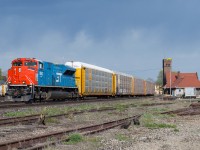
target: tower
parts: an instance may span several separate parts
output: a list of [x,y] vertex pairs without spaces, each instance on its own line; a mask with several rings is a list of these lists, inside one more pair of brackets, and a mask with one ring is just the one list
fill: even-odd
[[172,65],[172,58],[166,58],[168,59],[163,59],[163,86],[166,85],[166,73],[171,71]]

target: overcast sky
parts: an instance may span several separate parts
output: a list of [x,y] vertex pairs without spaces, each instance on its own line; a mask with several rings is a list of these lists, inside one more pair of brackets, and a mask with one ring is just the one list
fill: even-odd
[[0,59],[1,61],[0,66],[4,71],[8,69],[12,60],[19,57],[34,57],[43,60],[58,63],[64,63],[67,61],[80,61],[93,64],[110,69],[134,75],[145,79],[150,78],[156,80],[158,73],[162,68],[162,59],[169,57],[173,59],[173,70],[184,72],[197,72],[200,74],[200,7],[200,0],[0,0]]

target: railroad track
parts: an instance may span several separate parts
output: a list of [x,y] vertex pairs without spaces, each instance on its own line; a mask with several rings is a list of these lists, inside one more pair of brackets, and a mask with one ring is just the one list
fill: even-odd
[[[13,125],[19,124],[32,123],[37,122],[37,121],[39,118],[41,114],[35,114],[33,115],[32,115],[20,117],[4,118],[0,119],[0,126]],[[69,115],[70,114],[76,115],[79,114],[86,112],[99,112],[104,111],[115,110],[118,108],[110,107],[104,107],[106,108],[94,109],[88,110],[76,111],[72,111],[67,113],[55,115],[50,116],[46,116],[46,118],[55,118]],[[146,107],[162,105],[169,105],[174,103],[151,103],[149,104],[143,104],[140,106],[146,106]],[[124,107],[127,107],[125,108],[132,107],[128,105]]]
[[200,103],[195,103],[191,104],[188,108],[184,108],[171,111],[161,113],[164,114],[175,114],[180,116],[193,115],[199,115],[200,113]]
[[143,104],[140,106],[155,106],[162,105],[166,105],[175,104],[171,102],[169,103],[155,103]]
[[[20,123],[21,124],[30,123],[37,122],[39,120],[40,116],[40,114],[34,114],[36,115],[31,115],[22,117],[18,117],[6,118],[0,119],[0,126],[15,125]],[[61,114],[56,115],[46,116],[46,118],[56,118],[69,115],[70,114],[76,115],[81,114],[87,112],[100,112],[105,111],[116,110],[116,108],[110,107],[104,107],[106,108],[94,109],[79,111],[72,111],[67,113]]]
[[115,101],[131,99],[139,99],[152,98],[152,96],[150,97],[124,97],[104,99],[90,99],[71,101],[73,100],[65,101],[44,101],[40,103],[37,103],[27,104],[23,102],[1,102],[0,105],[0,109],[19,108],[28,107],[48,106],[57,105],[65,105],[74,104],[87,103],[102,102],[107,101],[105,102],[110,101]]
[[[8,141],[6,142],[0,143],[0,149],[2,150],[6,150],[14,148],[19,149],[29,148],[29,150],[41,149],[44,148],[48,139],[54,139],[54,141],[47,144],[49,145],[54,144],[58,141],[60,141],[67,140],[66,135],[67,135],[74,132],[78,132],[84,135],[92,134],[103,131],[123,125],[131,121],[136,118],[138,118],[142,115],[134,115],[134,116],[121,119],[103,123],[101,124],[92,125],[79,128],[67,129],[62,131],[54,132],[49,133],[36,136],[29,138],[24,138],[12,141]],[[34,146],[39,143],[44,143],[39,146]]]

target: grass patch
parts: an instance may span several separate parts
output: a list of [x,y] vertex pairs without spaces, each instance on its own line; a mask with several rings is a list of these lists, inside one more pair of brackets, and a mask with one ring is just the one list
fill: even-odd
[[159,119],[163,119],[163,116],[165,117],[169,117],[168,115],[157,115],[159,114],[154,115],[149,113],[147,113],[143,115],[140,120],[143,125],[144,126],[151,129],[166,128],[174,128],[175,130],[176,126],[176,125],[161,123],[159,123],[156,121],[159,117]]
[[45,119],[46,124],[47,123],[50,123],[59,124],[60,122],[58,119],[54,118],[49,118]]
[[131,139],[127,136],[122,134],[117,134],[116,137],[117,140],[122,141],[127,141]]
[[147,123],[146,122],[145,127],[147,127],[151,129],[165,128],[176,128],[176,125],[169,124],[161,123]]
[[89,142],[95,143],[99,143],[101,140],[101,138],[97,137],[88,137],[85,139]]
[[132,107],[137,107],[139,105],[134,104],[130,104],[127,106]]
[[115,110],[124,111],[126,110],[128,106],[126,105],[121,104],[117,104],[113,107],[117,109]]
[[86,105],[88,104],[83,104],[83,105],[71,107],[68,106],[64,107],[53,107],[45,108],[40,112],[43,114],[51,116],[52,115],[57,115],[67,113],[74,111],[85,111],[95,108],[94,106]]
[[83,136],[77,133],[73,133],[75,134],[70,134],[67,141],[63,143],[67,145],[76,144],[83,141],[84,140]]
[[148,113],[147,113],[143,115],[142,116],[140,120],[143,124],[149,123],[153,123],[154,121],[154,116],[152,114]]
[[83,105],[80,105],[76,107],[74,107],[72,111],[87,111],[87,110],[99,108],[98,106],[95,107],[91,105],[85,104],[81,104]]
[[165,108],[153,108],[150,110],[156,113],[159,113],[167,111],[169,111],[169,109]]
[[27,109],[29,110],[22,111],[8,112],[5,113],[4,116],[9,117],[23,117],[24,116],[36,114],[36,112],[32,109]]
[[175,128],[174,131],[175,132],[179,132],[179,129]]

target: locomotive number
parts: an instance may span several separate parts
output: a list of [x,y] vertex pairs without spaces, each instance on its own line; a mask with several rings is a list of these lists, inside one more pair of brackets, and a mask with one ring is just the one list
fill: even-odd
[[61,82],[61,79],[62,73],[56,73],[56,82]]

